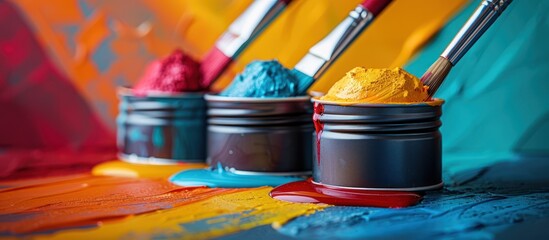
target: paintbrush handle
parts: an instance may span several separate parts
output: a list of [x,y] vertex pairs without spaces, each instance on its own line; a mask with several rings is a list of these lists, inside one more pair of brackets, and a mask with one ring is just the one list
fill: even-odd
[[[356,38],[372,21],[376,15],[382,11],[391,1],[383,0],[369,0],[363,2],[350,12],[347,18],[343,21],[327,36],[311,48],[306,56],[299,61],[293,69],[297,70],[314,79],[318,79],[327,69],[343,52]],[[372,8],[372,12],[368,7]]]
[[392,0],[363,0],[363,1],[360,5],[369,10],[372,14],[376,16],[384,10],[384,8],[392,2]]
[[226,56],[233,58],[240,54],[251,41],[258,36],[261,31],[274,20],[279,13],[292,1],[290,0],[255,0],[229,27],[227,31],[222,35],[216,43],[216,47]]
[[443,57],[449,60],[452,65],[455,65],[480,37],[492,24],[513,0],[484,0],[474,13],[460,30],[441,55]]

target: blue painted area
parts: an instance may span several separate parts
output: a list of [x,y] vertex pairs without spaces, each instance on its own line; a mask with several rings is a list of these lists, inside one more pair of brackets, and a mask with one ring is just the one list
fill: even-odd
[[218,238],[213,239],[234,240],[251,239],[272,240],[291,240],[296,239],[289,236],[283,235],[276,230],[270,225],[264,225],[258,227],[223,236]]
[[69,52],[74,53],[76,52],[76,35],[79,31],[81,26],[75,24],[73,25],[67,25],[63,24],[65,25],[56,26],[54,30],[62,32],[65,37],[66,41],[64,42],[68,45],[66,46],[69,50]]
[[93,53],[91,57],[93,61],[98,68],[100,72],[104,72],[108,70],[113,62],[116,61],[117,57],[113,52],[112,48],[111,47],[112,43],[116,38],[115,34],[109,34],[98,46],[96,50]]
[[85,17],[89,17],[93,12],[93,7],[88,4],[86,0],[77,0],[77,3]]
[[233,81],[225,90],[220,93],[221,96],[238,97],[271,98],[288,97],[297,96],[299,93],[297,87],[297,78],[292,74],[291,70],[288,69],[275,60],[269,61],[255,61],[248,64],[243,72],[235,77]]
[[[549,1],[513,1],[508,8],[451,71],[435,96],[447,100],[443,107],[442,128],[444,153],[462,155],[454,162],[446,157],[444,162],[463,166],[462,159],[470,159],[471,163],[483,159],[485,164],[511,156],[516,153],[544,155],[549,154],[549,145],[546,141],[549,137],[549,105],[546,98],[549,94],[549,69],[547,61],[549,50],[547,43],[549,36]],[[479,3],[473,0],[470,5],[458,16],[412,61],[404,68],[419,77],[437,58]]]
[[[213,229],[219,229],[228,224],[229,221],[234,221],[230,223],[236,225],[244,224],[256,221],[257,216],[249,215],[253,210],[247,210],[239,213],[231,214],[220,215],[212,218],[208,218],[198,221],[190,222],[188,223],[180,224],[180,227],[187,230],[190,234],[210,231]],[[234,222],[235,219],[239,222]],[[241,217],[246,215],[248,217]]]
[[183,171],[175,174],[169,179],[172,183],[183,186],[202,186],[228,188],[249,188],[265,186],[278,186],[286,183],[303,180],[303,178],[298,177],[263,175],[243,175],[234,173],[230,171],[226,171],[220,164],[216,169],[196,169]]
[[118,87],[126,87],[130,85],[130,84],[124,76],[123,76],[120,75],[115,77],[115,85]]

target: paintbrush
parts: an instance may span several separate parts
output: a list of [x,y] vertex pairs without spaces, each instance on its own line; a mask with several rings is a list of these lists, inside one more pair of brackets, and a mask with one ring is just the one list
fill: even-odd
[[493,23],[506,8],[512,0],[484,0],[456,35],[434,64],[431,65],[421,78],[421,80],[428,88],[428,92],[429,96],[427,100],[433,96],[448,74],[453,66],[454,66]]
[[227,31],[220,36],[215,45],[203,59],[201,63],[200,70],[202,77],[201,85],[204,89],[208,89],[212,84],[231,63],[282,11],[292,0],[256,0],[230,25]]
[[352,11],[349,14],[347,18],[343,21],[331,32],[323,39],[311,48],[305,57],[304,57],[297,63],[292,71],[298,79],[298,89],[299,95],[307,94],[307,90],[329,67],[360,34],[372,22],[376,16],[380,14],[392,0],[365,0]]

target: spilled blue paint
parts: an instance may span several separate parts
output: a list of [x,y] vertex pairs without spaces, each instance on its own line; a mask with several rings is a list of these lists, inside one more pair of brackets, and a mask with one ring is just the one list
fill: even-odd
[[256,174],[258,175],[245,175],[237,174],[233,172],[225,170],[220,164],[217,168],[203,169],[195,169],[183,171],[175,174],[169,179],[173,184],[184,186],[202,186],[228,188],[248,188],[266,186],[278,186],[286,183],[303,180],[301,177],[279,176],[265,175]]

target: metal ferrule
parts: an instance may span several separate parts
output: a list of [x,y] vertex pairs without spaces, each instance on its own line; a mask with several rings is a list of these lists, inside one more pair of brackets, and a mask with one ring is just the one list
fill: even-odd
[[512,0],[484,0],[454,38],[441,55],[443,57],[449,60],[454,66],[479,38],[492,24],[506,8]]
[[360,5],[350,12],[349,16],[342,22],[326,37],[310,49],[307,55],[296,64],[294,68],[303,73],[316,79],[326,70],[353,41],[369,24],[373,20],[374,16],[370,11]]
[[256,0],[230,25],[228,30],[224,33],[216,43],[216,47],[227,56],[232,58],[238,55],[272,20],[286,7],[286,3],[284,1],[274,0]]

